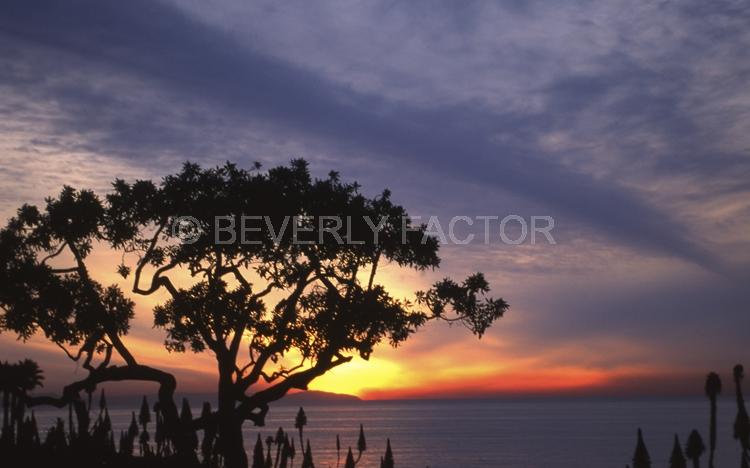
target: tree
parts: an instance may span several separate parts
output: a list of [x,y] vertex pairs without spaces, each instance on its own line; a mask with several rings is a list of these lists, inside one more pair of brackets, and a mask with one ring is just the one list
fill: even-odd
[[720,393],[722,388],[721,380],[718,374],[712,372],[707,375],[705,386],[705,392],[710,401],[710,426],[709,449],[709,468],[714,468],[714,456],[716,444],[717,404],[717,397]]
[[697,430],[693,430],[690,434],[686,445],[685,454],[688,459],[692,460],[694,468],[700,468],[700,458],[705,451],[705,446],[703,441],[700,435]]
[[651,463],[650,456],[643,440],[642,433],[641,429],[639,427],[637,434],[637,443],[636,448],[634,452],[633,459],[633,468],[651,468]]
[[[29,400],[33,404],[47,403],[61,407],[80,398],[79,394],[107,381],[136,380],[156,382],[165,431],[180,456],[195,458],[190,435],[195,428],[215,427],[218,435],[216,448],[229,468],[248,466],[242,442],[242,425],[245,420],[263,426],[269,405],[293,389],[304,390],[316,378],[358,356],[367,360],[378,343],[401,344],[431,319],[461,323],[479,337],[509,308],[505,300],[487,297],[489,285],[479,272],[460,282],[444,279],[411,300],[393,298],[376,280],[378,267],[386,263],[418,271],[439,267],[438,241],[426,234],[426,225],[412,225],[404,208],[393,203],[387,190],[372,199],[361,194],[357,183],[343,183],[333,171],[326,179],[312,179],[304,160],[264,172],[242,170],[231,164],[206,170],[192,163],[160,182],[115,180],[112,191],[103,200],[90,191],[65,187],[57,198],[49,198],[43,210],[25,204],[0,233],[0,327],[26,339],[39,330],[88,371],[88,377],[67,386],[59,398],[39,397]],[[181,421],[174,401],[175,379],[170,373],[142,364],[125,343],[135,304],[117,284],[105,286],[95,280],[87,262],[94,247],[110,248],[124,258],[117,268],[134,294],[147,297],[165,292],[169,299],[154,307],[154,324],[166,332],[166,347],[172,352],[212,352],[217,358],[218,408],[187,425]],[[116,355],[124,364],[113,363]]]

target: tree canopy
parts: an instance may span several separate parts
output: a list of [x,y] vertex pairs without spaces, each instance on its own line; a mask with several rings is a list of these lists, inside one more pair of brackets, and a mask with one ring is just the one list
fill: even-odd
[[[458,322],[479,336],[509,308],[505,300],[488,298],[489,285],[480,272],[460,281],[445,279],[409,299],[395,298],[376,279],[378,266],[388,263],[416,271],[439,267],[438,240],[426,235],[425,225],[412,225],[405,208],[393,203],[387,190],[372,198],[363,195],[357,183],[343,183],[335,171],[322,179],[312,178],[304,160],[263,171],[257,166],[249,171],[232,164],[206,169],[187,162],[179,173],[165,177],[160,182],[116,180],[103,198],[88,190],[65,187],[57,198],[48,198],[43,209],[25,204],[0,233],[0,328],[26,339],[39,331],[90,372],[84,380],[68,385],[60,398],[39,398],[37,402],[64,405],[103,382],[128,379],[156,381],[160,386],[159,396],[171,437],[179,439],[181,424],[173,398],[175,379],[170,374],[143,364],[124,342],[134,313],[134,302],[117,284],[103,285],[94,278],[88,261],[93,248],[105,248],[121,253],[121,262],[111,267],[126,279],[134,295],[149,296],[165,290],[169,298],[153,308],[154,325],[165,330],[165,345],[171,352],[212,351],[218,362],[219,409],[194,420],[193,425],[217,425],[226,450],[239,443],[230,436],[246,419],[262,426],[270,403],[283,397],[290,389],[305,389],[312,380],[357,355],[367,360],[378,343],[385,341],[396,347],[431,319]],[[113,355],[118,356],[125,365],[113,363]]]

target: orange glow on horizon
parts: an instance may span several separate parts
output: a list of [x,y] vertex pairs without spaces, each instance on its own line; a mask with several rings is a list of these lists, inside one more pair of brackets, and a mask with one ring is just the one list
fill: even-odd
[[[634,343],[604,339],[604,343],[589,342],[586,346],[578,345],[540,349],[524,354],[517,352],[525,347],[502,334],[489,334],[480,341],[460,327],[448,334],[445,327],[434,324],[428,326],[396,351],[385,345],[378,346],[369,362],[356,357],[351,362],[334,369],[311,383],[309,389],[354,395],[364,399],[387,399],[538,394],[574,394],[610,389],[626,388],[630,380],[670,375],[670,371],[648,368],[626,368],[621,366],[589,363],[592,345],[602,345],[612,357],[620,353],[632,355],[640,350]],[[216,362],[211,353],[170,353],[163,347],[164,331],[153,329],[151,309],[168,298],[165,292],[146,297],[129,295],[136,303],[136,316],[132,323],[131,331],[123,340],[140,362],[176,373],[181,392],[212,392],[216,387]],[[432,273],[416,273],[385,264],[378,273],[379,282],[386,285],[393,296],[400,299],[410,299],[416,290],[425,288],[433,280]],[[92,271],[103,284],[117,284],[126,292],[133,286],[115,272],[121,256],[105,249],[95,249],[89,260]],[[24,345],[32,352],[46,357],[40,363],[43,369],[48,364],[59,369],[70,369],[70,380],[81,378],[81,374],[56,346],[40,336],[35,336]],[[4,334],[0,339],[3,348],[14,347],[17,355],[24,350],[18,348],[10,334]],[[281,360],[288,368],[299,363],[298,356],[290,352]],[[522,313],[514,310],[513,314],[498,326],[513,324]],[[179,281],[189,282],[191,278],[184,272],[178,272]]]

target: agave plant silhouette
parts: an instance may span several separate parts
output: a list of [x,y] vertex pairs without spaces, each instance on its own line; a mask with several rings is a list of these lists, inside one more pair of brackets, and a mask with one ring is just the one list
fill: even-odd
[[742,461],[747,464],[747,459],[750,455],[750,420],[745,405],[741,387],[741,382],[744,377],[744,367],[739,364],[734,367],[733,371],[736,393],[736,398],[738,409],[737,415],[734,424],[734,437],[739,440],[742,448]]
[[9,420],[9,413],[11,389],[11,365],[6,361],[2,361],[0,364],[0,390],[3,394],[3,417],[2,430],[4,436],[7,433]]
[[679,442],[678,436],[675,433],[672,453],[670,457],[670,468],[687,468],[686,460]]
[[721,393],[722,387],[721,379],[718,374],[712,372],[707,375],[705,386],[705,392],[710,401],[710,424],[709,447],[709,468],[714,468],[714,456],[716,444],[717,407],[717,395]]
[[686,446],[685,453],[688,459],[692,460],[694,468],[700,468],[700,458],[705,451],[705,446],[703,441],[700,435],[697,430],[693,430],[690,434],[688,438]]
[[637,443],[636,448],[634,452],[633,459],[633,468],[651,468],[651,461],[649,453],[644,442],[641,429],[639,427],[637,434]]
[[304,453],[303,427],[307,424],[307,418],[302,406],[300,407],[298,412],[295,418],[295,428],[297,428],[299,432],[300,446]]

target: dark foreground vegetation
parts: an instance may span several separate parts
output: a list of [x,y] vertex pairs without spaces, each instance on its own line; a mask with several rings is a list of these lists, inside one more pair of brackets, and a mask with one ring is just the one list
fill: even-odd
[[[669,460],[669,468],[687,468],[689,462],[695,468],[699,468],[701,464],[701,459],[708,450],[707,468],[715,468],[714,461],[716,442],[716,431],[717,397],[723,388],[719,374],[712,372],[706,377],[705,392],[710,404],[710,414],[708,448],[698,430],[694,429],[690,432],[683,450],[677,434],[675,434],[673,447]],[[733,423],[733,436],[739,442],[738,459],[740,468],[750,468],[750,421],[744,401],[741,385],[744,375],[744,367],[738,364],[733,369],[733,378],[736,398],[737,414]],[[652,468],[651,459],[643,437],[641,429],[638,429],[636,449],[633,458],[633,468]]]
[[[48,429],[39,428],[33,411],[26,406],[27,393],[42,384],[43,374],[35,361],[26,360],[13,364],[0,362],[0,389],[2,393],[3,410],[2,431],[0,435],[0,467],[181,467],[225,467],[222,455],[217,448],[217,433],[211,430],[191,431],[188,436],[192,456],[186,457],[177,453],[173,444],[165,435],[164,416],[158,402],[151,407],[144,395],[139,412],[133,411],[129,428],[118,433],[113,428],[104,392],[99,393],[98,404],[93,405],[90,392],[86,401],[77,401],[69,405],[67,419],[58,418],[56,423]],[[269,436],[264,440],[258,435],[251,461],[252,468],[313,468],[315,464],[309,438],[305,444],[304,431],[308,419],[301,407],[295,419],[295,434],[279,428],[274,437]],[[337,466],[355,468],[367,448],[364,429],[361,425],[355,452],[350,446],[344,456],[338,435],[336,440]],[[384,468],[395,467],[389,440],[380,464]],[[183,398],[180,419],[186,422],[194,419],[188,400]],[[211,413],[211,405],[205,401],[201,417]]]

